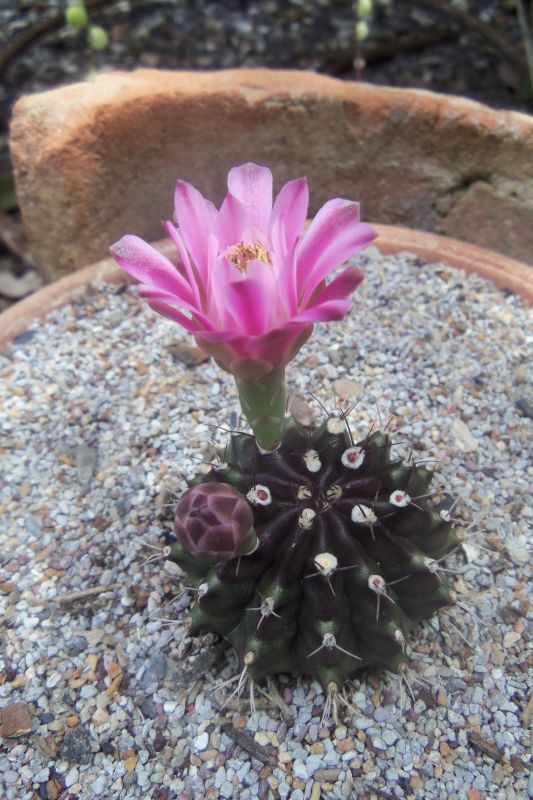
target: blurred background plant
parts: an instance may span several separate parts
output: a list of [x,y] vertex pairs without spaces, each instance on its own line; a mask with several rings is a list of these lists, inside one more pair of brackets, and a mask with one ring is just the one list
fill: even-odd
[[86,40],[91,49],[97,51],[105,49],[108,46],[109,38],[105,28],[90,23],[90,18],[85,5],[81,0],[76,1],[68,4],[65,11],[65,23],[73,28],[86,30],[87,34]]
[[[516,47],[516,42],[496,26],[485,21],[483,12],[473,13],[469,10],[468,0],[401,0],[404,4],[427,9],[448,18],[452,22],[462,26],[478,37],[485,40],[486,44],[498,53],[503,61],[503,68],[507,67],[507,78],[524,100],[533,98],[533,0],[512,0],[507,4],[510,8],[514,7],[517,17],[523,48]],[[369,36],[371,19],[373,15],[374,5],[390,7],[399,0],[354,0],[354,68],[357,78],[361,79],[366,62],[362,44]],[[416,45],[415,40],[405,41],[403,46],[410,47]],[[402,50],[402,44],[398,42],[398,51]]]
[[4,0],[0,0],[0,310],[35,287],[36,278],[18,214],[8,147],[8,123],[13,103],[21,94],[43,90],[88,77],[97,70],[149,67],[168,69],[213,69],[257,66],[314,70],[346,80],[362,79],[376,84],[420,88],[466,96],[499,108],[508,108],[527,112],[533,110],[533,0]]

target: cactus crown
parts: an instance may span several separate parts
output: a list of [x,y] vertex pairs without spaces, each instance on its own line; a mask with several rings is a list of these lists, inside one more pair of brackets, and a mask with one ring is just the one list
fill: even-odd
[[386,667],[396,672],[406,660],[406,638],[412,624],[433,614],[440,607],[454,603],[454,595],[440,570],[440,560],[457,542],[450,516],[444,508],[430,507],[427,494],[433,474],[426,467],[391,459],[391,440],[387,433],[371,432],[362,441],[354,442],[343,414],[331,414],[318,429],[309,430],[287,417],[279,449],[264,454],[253,437],[245,434],[232,435],[220,467],[194,480],[199,483],[229,484],[246,497],[252,509],[258,545],[252,553],[221,561],[194,556],[178,541],[172,544],[170,557],[203,587],[192,607],[193,626],[225,635],[252,677],[259,678],[278,672],[298,672],[316,677],[324,687],[340,684],[357,669],[367,666]]

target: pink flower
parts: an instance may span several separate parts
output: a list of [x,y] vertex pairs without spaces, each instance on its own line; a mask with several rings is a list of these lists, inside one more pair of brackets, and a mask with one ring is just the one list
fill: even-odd
[[111,251],[118,265],[142,282],[140,291],[154,310],[179,323],[194,335],[198,345],[237,377],[248,380],[259,379],[290,361],[310,335],[314,322],[343,319],[350,306],[348,298],[364,277],[356,267],[347,268],[326,285],[326,279],[336,268],[375,238],[376,234],[370,226],[359,221],[359,204],[343,199],[332,199],[323,206],[304,234],[308,204],[308,186],[304,178],[286,183],[272,205],[272,175],[269,169],[250,163],[229,170],[228,193],[219,211],[189,183],[178,180],[175,192],[175,227],[169,220],[163,225],[176,246],[179,258],[176,265],[138,237],[129,234],[112,246]]

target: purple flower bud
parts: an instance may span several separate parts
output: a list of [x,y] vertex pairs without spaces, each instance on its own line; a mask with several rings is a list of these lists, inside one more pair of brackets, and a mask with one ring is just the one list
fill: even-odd
[[215,483],[204,483],[193,487],[186,491],[177,504],[174,522],[174,529],[178,540],[193,555],[213,561],[226,561],[238,555],[242,555],[253,550],[258,542],[253,526],[253,512],[247,500],[231,485]]

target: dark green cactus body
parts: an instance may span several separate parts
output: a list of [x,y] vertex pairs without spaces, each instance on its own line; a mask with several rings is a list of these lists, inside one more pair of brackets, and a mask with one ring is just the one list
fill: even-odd
[[260,544],[253,553],[216,564],[196,560],[178,542],[172,545],[170,558],[181,566],[198,584],[199,590],[192,611],[193,626],[221,634],[230,641],[252,677],[258,678],[281,671],[313,675],[326,687],[332,682],[340,686],[353,671],[369,665],[397,670],[406,659],[406,638],[412,623],[431,616],[438,608],[454,603],[453,593],[440,570],[439,560],[458,543],[447,512],[430,508],[426,497],[433,474],[426,468],[391,460],[391,442],[387,434],[376,432],[354,445],[342,416],[330,416],[323,425],[311,432],[288,418],[280,447],[273,453],[261,453],[252,436],[234,434],[224,453],[225,464],[198,478],[197,482],[227,482],[247,496],[254,513],[254,527]]

